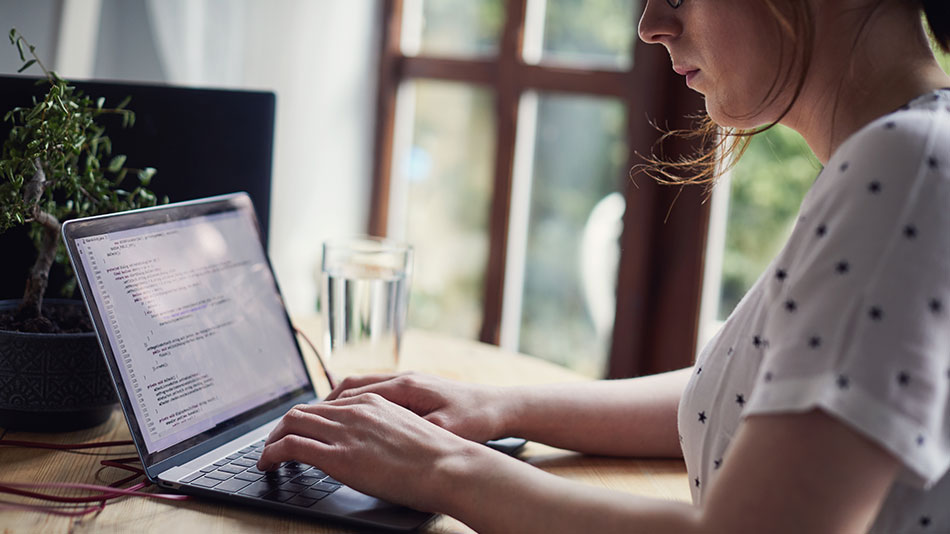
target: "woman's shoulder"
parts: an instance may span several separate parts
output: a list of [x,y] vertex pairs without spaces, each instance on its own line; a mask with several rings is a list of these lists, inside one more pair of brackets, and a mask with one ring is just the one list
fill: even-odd
[[933,171],[950,178],[950,90],[942,90],[913,99],[909,104],[896,111],[878,118],[863,127],[849,138],[836,152],[829,162],[829,166],[841,170],[853,169],[867,173]]

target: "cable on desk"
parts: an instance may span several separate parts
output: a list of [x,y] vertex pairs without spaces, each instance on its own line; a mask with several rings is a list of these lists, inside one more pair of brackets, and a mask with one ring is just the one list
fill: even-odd
[[331,389],[331,391],[336,388],[336,383],[328,369],[324,361],[316,347],[302,330],[294,325],[294,331],[301,336],[316,356],[318,363],[319,363],[327,381]]
[[[43,501],[45,504],[31,504],[4,500],[0,500],[0,510],[16,510],[35,511],[54,515],[74,517],[101,512],[109,501],[130,496],[164,500],[187,500],[189,496],[174,494],[148,493],[140,491],[151,485],[150,481],[144,480],[128,488],[119,487],[145,475],[144,469],[135,465],[128,465],[139,461],[139,457],[128,457],[100,461],[101,468],[115,468],[131,472],[131,475],[107,485],[59,482],[46,483],[0,482],[0,492]],[[72,451],[79,449],[105,448],[132,445],[130,440],[119,441],[57,444],[51,443],[0,439],[0,446],[5,446]],[[71,497],[35,491],[45,489],[64,489],[83,490],[95,494]],[[86,506],[90,503],[99,503],[92,506]]]

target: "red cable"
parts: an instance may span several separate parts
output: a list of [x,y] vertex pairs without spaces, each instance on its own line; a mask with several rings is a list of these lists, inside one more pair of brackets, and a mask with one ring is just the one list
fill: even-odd
[[[140,467],[125,464],[139,461],[138,456],[99,461],[103,467],[111,467],[133,472],[130,476],[114,482],[107,486],[81,483],[40,483],[0,482],[0,492],[60,504],[54,505],[40,505],[0,500],[0,510],[24,510],[37,511],[55,515],[73,517],[81,516],[102,511],[108,501],[129,496],[134,496],[165,500],[187,500],[187,495],[148,493],[138,491],[152,484],[147,480],[127,488],[118,487],[146,474]],[[132,445],[131,441],[116,441],[70,444],[56,444],[50,443],[0,439],[0,446],[63,450],[67,451],[72,450],[110,447]],[[100,494],[75,497],[67,497],[32,491],[30,489],[77,489],[95,492]],[[81,507],[87,503],[98,503],[98,505]]]

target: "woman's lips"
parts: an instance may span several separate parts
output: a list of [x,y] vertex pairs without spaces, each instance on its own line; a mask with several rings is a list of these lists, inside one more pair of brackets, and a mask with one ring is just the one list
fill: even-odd
[[689,86],[691,82],[700,71],[700,69],[690,66],[674,66],[673,70],[680,75],[685,76],[687,85]]

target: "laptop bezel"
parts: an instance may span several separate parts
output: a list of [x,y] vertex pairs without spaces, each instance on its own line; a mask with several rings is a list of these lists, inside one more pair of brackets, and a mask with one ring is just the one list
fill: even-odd
[[[238,211],[251,220],[257,232],[256,239],[263,249],[260,229],[250,198],[245,192],[239,192],[215,197],[66,221],[62,228],[64,242],[108,368],[133,440],[148,477],[154,481],[158,474],[172,467],[187,462],[235,439],[280,416],[296,404],[311,402],[318,398],[301,349],[285,306],[282,305],[285,321],[306,374],[306,383],[298,389],[235,416],[206,431],[164,449],[149,453],[132,406],[132,402],[122,378],[116,356],[109,341],[106,325],[93,294],[93,289],[83,263],[79,259],[77,240],[88,237],[230,211]],[[274,281],[274,290],[283,305],[284,300],[267,254],[263,254]]]

